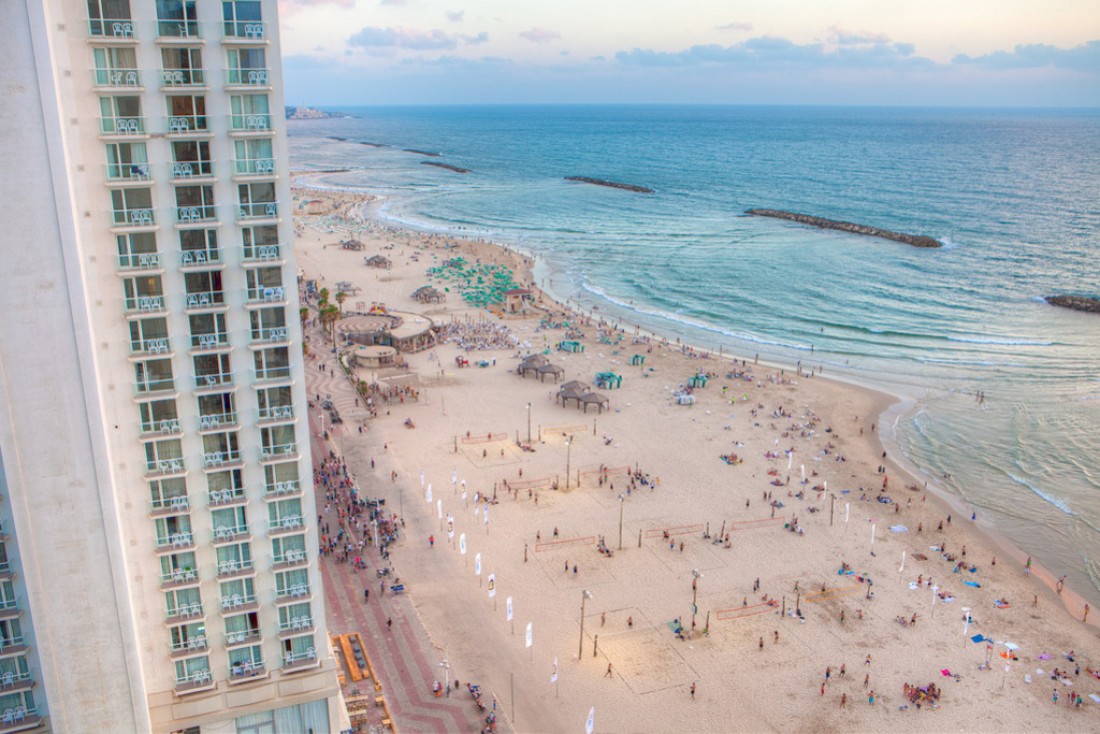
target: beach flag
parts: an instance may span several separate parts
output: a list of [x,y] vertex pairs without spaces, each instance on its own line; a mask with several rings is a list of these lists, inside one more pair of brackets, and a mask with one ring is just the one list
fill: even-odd
[[467,549],[466,534],[462,533],[459,539],[459,545],[460,552],[463,556],[467,553]]
[[512,597],[508,597],[506,601],[506,617],[507,621],[512,621],[514,617],[513,610],[513,601]]
[[426,500],[429,505],[432,501],[432,491],[431,484],[428,484],[426,491]]
[[495,574],[489,574],[488,579],[488,596],[491,598],[495,597],[496,593],[495,582]]
[[442,520],[443,516],[442,504],[442,500],[440,498],[437,502],[437,511],[438,519]]
[[526,627],[525,636],[525,647],[530,649],[533,645],[533,622],[529,622]]
[[420,482],[423,489],[425,485],[425,474],[423,468],[420,472]]
[[586,722],[586,734],[593,734],[594,728],[595,710],[594,705],[590,710]]
[[475,556],[475,576],[481,576],[482,571],[481,564],[481,554],[477,553]]
[[452,485],[456,485],[458,480],[457,477],[457,469],[456,467],[453,471],[452,478]]

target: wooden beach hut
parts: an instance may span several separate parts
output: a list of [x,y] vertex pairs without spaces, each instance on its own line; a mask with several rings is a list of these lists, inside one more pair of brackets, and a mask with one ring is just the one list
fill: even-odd
[[593,404],[597,406],[601,415],[603,409],[609,406],[609,398],[599,393],[593,392],[588,392],[579,397],[579,405],[583,406],[585,414],[587,411],[587,407]]
[[364,264],[368,267],[383,269],[392,269],[392,261],[384,256],[379,254],[364,258]]
[[582,396],[588,392],[589,386],[584,383],[577,381],[571,381],[562,385],[559,389],[557,396],[563,406],[570,400],[576,400],[579,408]]
[[541,382],[545,376],[549,375],[553,376],[555,382],[564,377],[565,369],[559,365],[548,363],[535,368]]
[[412,298],[420,303],[439,303],[445,300],[445,295],[432,286],[424,285],[412,293]]
[[549,364],[549,359],[540,354],[525,357],[518,366],[516,372],[523,378],[530,372],[538,373],[539,368]]

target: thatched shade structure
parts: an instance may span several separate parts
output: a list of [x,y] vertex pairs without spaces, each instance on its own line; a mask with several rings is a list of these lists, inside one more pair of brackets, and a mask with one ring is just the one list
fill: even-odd
[[535,368],[541,382],[545,376],[550,375],[554,377],[555,382],[563,377],[566,369],[558,365],[548,363]]
[[594,392],[590,392],[580,396],[578,403],[584,407],[584,412],[587,412],[587,407],[592,404],[596,404],[601,414],[604,407],[609,407],[609,399],[605,396],[599,393]]
[[417,301],[421,303],[438,303],[445,300],[445,295],[433,287],[425,285],[413,292],[412,297]]
[[376,255],[364,258],[365,265],[369,267],[388,269],[392,268],[392,263],[390,259],[380,255]]

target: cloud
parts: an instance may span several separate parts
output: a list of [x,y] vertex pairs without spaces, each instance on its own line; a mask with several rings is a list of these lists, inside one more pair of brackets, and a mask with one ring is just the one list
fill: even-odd
[[616,60],[625,65],[655,67],[677,67],[711,65],[735,65],[747,71],[774,70],[797,68],[849,68],[854,67],[927,69],[936,66],[933,61],[914,55],[914,45],[906,43],[868,42],[828,46],[820,43],[797,44],[785,38],[764,36],[727,46],[716,45],[699,45],[673,52],[636,48],[629,51],[620,51],[615,56]]
[[1094,40],[1078,46],[1064,49],[1045,44],[1018,45],[1011,51],[999,51],[975,57],[962,54],[953,58],[952,63],[973,66],[993,70],[1000,70],[1050,67],[1092,72],[1100,72],[1100,40]]
[[734,21],[732,22],[721,25],[715,27],[716,30],[729,31],[749,31],[753,30],[753,23]]
[[445,15],[448,21],[455,23],[461,23],[464,19],[465,11],[446,11]]
[[829,35],[828,39],[832,44],[840,45],[888,44],[892,40],[884,34],[867,31],[849,31],[835,25],[829,28]]
[[452,50],[461,42],[470,45],[477,45],[489,41],[489,36],[485,31],[474,36],[466,35],[452,35],[438,29],[424,30],[402,27],[390,27],[384,28],[367,26],[363,28],[348,39],[349,46],[370,49],[399,48],[414,50]]
[[536,27],[534,27],[529,30],[518,33],[519,37],[523,38],[534,43],[545,43],[556,40],[561,39],[561,34],[557,31]]
[[388,5],[391,6],[402,6],[407,4],[407,0],[381,0],[380,4],[384,6]]

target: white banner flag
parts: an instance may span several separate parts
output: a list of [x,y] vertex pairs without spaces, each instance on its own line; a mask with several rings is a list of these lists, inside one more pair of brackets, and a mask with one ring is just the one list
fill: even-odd
[[420,472],[420,482],[423,489],[425,485],[425,474],[423,468]]
[[525,638],[525,647],[530,649],[533,645],[533,622],[529,622],[526,627]]
[[513,612],[513,597],[508,597],[506,601],[506,615],[507,621],[512,621],[514,617]]
[[481,554],[477,553],[475,556],[475,575],[480,576],[482,572],[481,563]]
[[447,520],[447,531],[449,539],[453,539],[455,533],[454,522],[454,518],[448,513]]
[[488,504],[486,504],[483,511],[484,517],[484,524],[487,525],[489,524],[489,508]]
[[457,477],[457,469],[456,467],[453,471],[452,478],[452,485],[456,485],[458,480]]
[[432,501],[432,487],[430,483],[428,483],[426,491],[426,500],[429,505]]
[[495,582],[495,574],[489,574],[487,583],[488,595],[491,598],[495,597],[496,593]]
[[466,534],[462,533],[459,539],[459,545],[460,553],[464,555],[467,553],[467,549]]
[[586,723],[586,734],[593,734],[594,728],[595,710],[594,705],[590,710]]
[[442,501],[440,498],[437,502],[437,511],[438,519],[443,519]]
[[558,659],[559,658],[555,657],[553,664],[552,674],[550,680],[551,683],[556,683],[558,679]]

